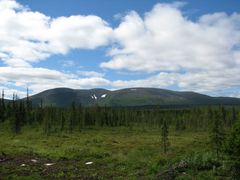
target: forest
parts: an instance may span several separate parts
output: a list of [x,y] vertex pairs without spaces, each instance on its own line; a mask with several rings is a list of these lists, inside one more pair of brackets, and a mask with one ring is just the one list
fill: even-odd
[[[59,179],[68,177],[84,179],[86,178],[101,179],[117,177],[135,179],[142,177],[149,179],[191,179],[195,177],[199,179],[214,179],[219,178],[238,179],[240,170],[240,108],[236,106],[224,106],[220,105],[208,106],[199,106],[184,108],[162,108],[157,106],[150,108],[104,107],[98,106],[84,107],[72,101],[71,107],[65,108],[50,106],[42,106],[43,102],[37,107],[33,106],[29,97],[21,100],[14,95],[12,101],[4,101],[4,91],[0,101],[0,154],[0,174],[3,178],[22,177],[33,179],[45,177],[47,179]],[[53,162],[51,168],[34,164],[33,160],[44,163],[47,159]],[[78,169],[86,169],[75,172],[69,162],[73,162]],[[88,161],[94,165],[86,165]]]

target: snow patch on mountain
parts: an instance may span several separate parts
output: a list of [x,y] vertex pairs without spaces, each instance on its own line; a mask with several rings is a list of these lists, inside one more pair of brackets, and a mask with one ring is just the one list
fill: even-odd
[[105,98],[107,95],[108,94],[105,94],[101,95],[101,98]]
[[97,96],[94,94],[90,97],[93,99],[97,100]]

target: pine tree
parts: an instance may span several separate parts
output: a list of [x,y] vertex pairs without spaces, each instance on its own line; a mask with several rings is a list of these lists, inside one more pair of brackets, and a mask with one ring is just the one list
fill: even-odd
[[60,131],[62,132],[64,130],[65,126],[65,119],[64,114],[65,113],[61,112],[61,126]]
[[225,133],[224,132],[223,125],[223,121],[220,115],[220,112],[219,111],[215,111],[215,116],[212,129],[212,134],[211,138],[214,151],[216,152],[217,157],[218,159],[221,151],[222,151],[224,140]]
[[[12,113],[13,114],[12,119],[12,124],[14,133],[16,133],[16,134],[20,132],[21,128],[22,124],[23,125],[25,117],[25,112],[24,103],[22,101],[16,102],[18,101],[14,102],[14,106],[12,110],[13,110]],[[17,100],[17,95],[15,97]]]
[[231,115],[230,122],[230,126],[231,128],[233,124],[234,125],[237,120],[237,113],[235,107],[232,107]]
[[44,116],[43,120],[44,124],[43,123],[44,127],[44,133],[47,135],[49,135],[51,132],[53,116],[53,108],[51,107],[46,107],[44,110],[45,114],[44,112]]
[[72,102],[71,112],[70,112],[69,127],[69,132],[72,133],[74,125],[75,125],[75,120],[76,122],[77,116],[75,102]]
[[0,123],[4,121],[4,113],[5,115],[3,104],[3,97],[1,97],[0,100]]
[[166,120],[163,120],[162,129],[161,127],[162,131],[161,133],[162,139],[162,144],[164,153],[166,153],[167,152],[170,145],[168,138],[168,132],[169,134],[168,130],[168,126]]
[[27,87],[27,92],[26,97],[27,95],[26,100],[26,106],[27,120],[28,123],[31,124],[33,123],[33,118],[34,120],[32,113],[32,103],[29,97],[29,90]]
[[3,110],[5,110],[5,98],[4,100],[5,96],[4,98],[5,94],[4,96],[4,90],[2,90],[2,94],[1,103]]
[[227,115],[226,110],[223,105],[222,107],[221,105],[221,113],[222,119],[224,123],[225,126],[227,120],[226,115]]

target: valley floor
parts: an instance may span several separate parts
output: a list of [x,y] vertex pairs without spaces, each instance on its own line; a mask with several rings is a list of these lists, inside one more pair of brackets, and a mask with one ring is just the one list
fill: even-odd
[[[142,127],[130,129],[117,127],[119,128],[91,128],[85,129],[81,132],[75,132],[71,134],[63,133],[58,133],[47,136],[40,131],[27,129],[23,130],[21,134],[13,136],[12,134],[5,132],[0,132],[0,151],[5,155],[0,156],[0,179],[140,179],[161,179],[159,175],[166,170],[172,165],[184,161],[194,161],[194,157],[198,161],[202,161],[202,159],[211,159],[211,153],[208,133],[199,131],[191,132],[178,132],[170,130],[169,140],[171,144],[167,153],[165,155],[161,146],[161,136],[160,129],[144,128]],[[176,174],[176,179],[217,179],[214,169],[210,165],[210,168],[194,168],[186,169]],[[170,179],[174,177],[169,176]]]

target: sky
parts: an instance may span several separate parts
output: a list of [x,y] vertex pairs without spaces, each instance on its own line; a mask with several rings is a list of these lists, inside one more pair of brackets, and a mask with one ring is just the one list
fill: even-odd
[[214,96],[223,96],[240,97],[240,0],[213,0],[209,1],[191,0],[187,1],[139,0],[87,0],[48,0],[17,0],[0,0],[0,89],[4,89],[6,97],[11,98],[14,91],[20,97],[26,96],[27,87],[32,95],[48,89],[60,87],[66,87],[76,89],[104,88],[112,90],[133,87],[150,87],[167,89],[179,91],[193,91]]

